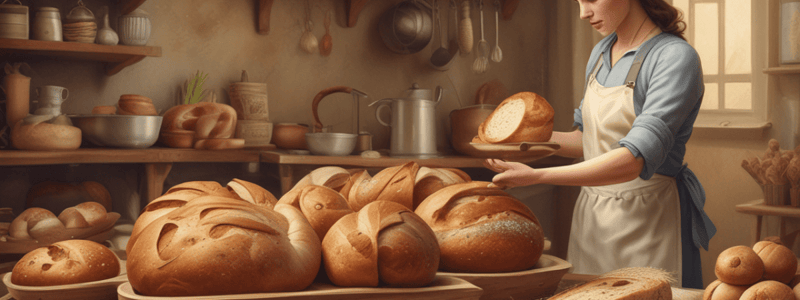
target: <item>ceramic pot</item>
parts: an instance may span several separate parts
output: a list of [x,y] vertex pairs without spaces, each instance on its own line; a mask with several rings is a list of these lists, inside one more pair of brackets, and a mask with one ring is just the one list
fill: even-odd
[[118,29],[120,42],[125,45],[140,46],[146,45],[151,33],[151,22],[147,13],[139,8],[129,14],[121,16],[119,19]]
[[34,18],[31,30],[31,35],[34,40],[53,41],[63,41],[62,26],[59,9],[52,7],[42,7],[37,12]]
[[29,33],[29,10],[27,6],[21,5],[21,1],[17,0],[16,2],[20,5],[10,4],[0,3],[0,38],[21,39],[28,39]]
[[305,134],[309,132],[309,128],[307,125],[294,123],[279,123],[273,125],[272,142],[278,147],[284,149],[308,150],[308,147]]

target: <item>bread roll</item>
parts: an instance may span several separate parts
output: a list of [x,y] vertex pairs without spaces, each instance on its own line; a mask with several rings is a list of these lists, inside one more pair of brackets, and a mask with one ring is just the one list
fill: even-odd
[[311,284],[319,270],[321,257],[320,242],[314,231],[298,209],[288,205],[276,204],[274,210],[232,198],[216,196],[202,196],[186,203],[149,223],[137,236],[130,236],[127,265],[128,279],[135,290],[146,296],[194,296],[295,291],[302,290]]
[[784,283],[772,280],[766,280],[757,283],[749,287],[742,295],[739,299],[744,300],[795,300],[795,296],[792,289]]
[[32,207],[25,210],[10,223],[9,230],[9,237],[20,240],[33,240],[48,236],[62,236],[66,229],[63,224],[51,211],[41,208]]
[[670,285],[672,279],[667,272],[661,270],[650,268],[624,268],[607,273],[596,279],[590,281],[577,287],[563,291],[548,299],[551,300],[576,300],[599,299],[660,300],[672,299],[672,291]]
[[11,276],[11,282],[18,285],[27,286],[50,286],[81,283],[103,280],[120,275],[120,265],[119,260],[111,250],[96,242],[85,240],[67,240],[54,243],[45,247],[38,248],[27,253],[15,264]]
[[279,203],[293,206],[300,210],[309,222],[316,233],[320,240],[323,240],[326,234],[336,221],[342,217],[353,212],[343,195],[332,189],[324,186],[312,185],[307,185],[300,189],[294,189],[286,193],[278,202]]
[[125,94],[127,95],[121,95],[118,101],[117,105],[119,108],[116,114],[123,115],[159,115],[151,99],[147,97],[139,95]]
[[70,183],[51,181],[43,181],[32,186],[27,192],[25,207],[39,207],[47,209],[56,214],[61,212],[65,209],[86,202],[96,202],[102,205],[106,211],[112,211],[112,201],[110,193],[102,184],[94,181],[86,181],[79,183]]
[[552,133],[554,118],[554,111],[551,105],[541,96],[532,92],[520,92],[502,101],[498,106],[481,124],[478,129],[478,136],[481,141],[488,143],[544,142],[549,141]]
[[347,198],[348,203],[353,211],[358,211],[366,205],[374,201],[379,200],[391,201],[402,204],[410,210],[413,208],[413,194],[416,176],[419,169],[419,165],[412,161],[402,165],[386,168],[378,172],[374,177],[370,177],[367,172],[360,172],[358,176],[353,179],[353,185]]
[[528,207],[504,191],[488,187],[489,182],[474,181],[451,185],[440,190],[427,197],[415,211],[435,232],[441,249],[441,257],[440,270],[454,272],[483,273],[511,272],[531,269],[538,261],[544,249],[544,237],[543,230],[537,218]]
[[107,212],[101,204],[94,202],[86,202],[63,210],[57,218],[50,210],[35,207],[27,209],[11,222],[9,229],[9,237],[13,240],[33,240],[45,244],[71,239],[85,238],[104,231],[110,229],[119,218],[120,214],[113,212]]
[[793,288],[793,293],[796,299],[800,299],[800,284],[795,284]]
[[749,286],[740,286],[727,284],[719,280],[715,280],[715,281],[708,285],[704,291],[703,300],[738,300],[744,292]]
[[426,198],[435,192],[447,186],[458,183],[462,183],[472,181],[468,174],[461,170],[453,168],[436,168],[420,167],[416,176],[413,195],[413,207],[414,209]]
[[753,246],[754,251],[756,252],[761,259],[764,265],[764,269],[763,280],[773,280],[788,284],[792,279],[797,271],[798,261],[794,254],[788,247],[769,241],[760,241]]
[[387,201],[374,201],[363,207],[360,211],[346,215],[337,221],[325,236],[322,245],[323,262],[329,279],[337,286],[360,287],[376,287],[381,282],[389,286],[416,287],[427,285],[433,281],[438,267],[440,254],[434,233],[418,216],[401,204]]
[[733,246],[721,252],[718,257],[715,266],[715,273],[718,279],[726,283],[734,285],[750,285],[755,283],[761,279],[764,273],[764,264],[761,259],[752,248],[745,246]]
[[96,202],[85,202],[72,207],[70,207],[64,210],[59,214],[58,219],[64,224],[66,229],[75,228],[87,228],[95,226],[101,226],[106,223],[107,212],[103,205]]
[[[161,132],[175,133],[188,130],[194,133],[193,139],[196,141],[206,139],[224,139],[231,138],[235,132],[236,122],[236,111],[229,105],[219,103],[201,102],[194,104],[187,104],[175,106],[165,112],[161,128]],[[160,137],[159,140],[163,143],[169,145],[183,145],[183,143],[173,143],[173,141],[165,140]]]

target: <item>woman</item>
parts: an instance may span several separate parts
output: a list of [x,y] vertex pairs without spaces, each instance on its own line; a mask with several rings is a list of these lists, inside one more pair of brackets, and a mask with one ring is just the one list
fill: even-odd
[[574,211],[567,257],[576,273],[598,274],[624,267],[655,267],[672,272],[678,281],[677,286],[703,288],[699,252],[701,246],[707,250],[708,242],[717,230],[702,210],[706,196],[696,176],[683,164],[685,148],[700,107],[704,89],[701,66],[697,53],[682,37],[685,26],[678,11],[663,0],[576,0],[580,6],[580,16],[606,37],[594,47],[586,68],[586,87],[581,106],[575,110],[574,119],[577,130],[570,132],[553,132],[551,141],[561,145],[558,155],[570,157],[584,157],[584,161],[573,165],[539,169],[533,169],[524,164],[491,159],[485,160],[486,167],[498,173],[493,179],[493,184],[502,187],[542,184],[583,186]]

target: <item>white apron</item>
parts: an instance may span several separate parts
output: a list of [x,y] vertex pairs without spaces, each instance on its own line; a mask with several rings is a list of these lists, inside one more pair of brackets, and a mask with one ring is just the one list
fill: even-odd
[[[676,280],[676,286],[680,287],[682,278],[681,245],[680,201],[675,178],[656,174],[649,180],[644,180],[639,177],[629,182],[605,186],[583,187],[577,201],[572,220],[567,259],[573,266],[572,272],[584,274],[600,274],[624,267],[654,267],[671,272]],[[596,81],[595,76],[603,59],[602,54],[589,79],[582,105],[583,127],[583,144],[584,158],[588,160],[619,147],[618,142],[631,130],[635,116],[633,97],[633,88],[640,64],[632,68],[626,86],[604,87]]]

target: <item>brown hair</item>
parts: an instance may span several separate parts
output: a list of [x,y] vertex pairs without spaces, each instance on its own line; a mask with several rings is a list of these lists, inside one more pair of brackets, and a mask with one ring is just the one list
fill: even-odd
[[685,40],[685,38],[683,34],[686,29],[686,24],[683,20],[683,13],[668,3],[664,0],[638,0],[646,12],[649,18],[664,32],[670,33],[678,36]]

